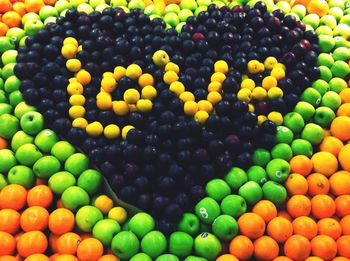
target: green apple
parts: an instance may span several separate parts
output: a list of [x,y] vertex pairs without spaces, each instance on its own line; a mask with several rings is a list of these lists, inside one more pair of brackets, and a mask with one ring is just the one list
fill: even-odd
[[181,9],[180,8],[177,4],[170,4],[166,6],[165,9],[165,14],[172,13],[170,12],[177,14],[179,13]]
[[331,7],[341,7],[339,8],[344,9],[344,4],[345,4],[344,2],[346,1],[342,0],[329,0],[328,2],[328,6]]
[[79,12],[83,12],[87,14],[89,14],[94,11],[94,8],[87,3],[82,3],[78,5],[77,9]]
[[35,35],[36,33],[44,28],[44,23],[39,20],[28,20],[24,25],[24,29],[26,33],[26,35],[31,36]]
[[61,165],[58,159],[53,156],[45,156],[36,161],[36,162],[33,167],[33,170],[36,176],[40,178],[45,180],[49,179],[52,175],[60,171],[61,167]]
[[303,117],[298,113],[296,112],[290,112],[284,116],[284,125],[290,129],[295,134],[300,133],[305,125]]
[[[346,78],[349,75],[350,71],[350,66],[346,62],[338,60],[339,61],[335,61],[331,68],[331,73],[332,71],[333,76],[342,78]],[[350,31],[350,26],[349,29]]]
[[319,79],[315,81],[312,84],[312,88],[316,89],[320,94],[322,96],[328,91],[330,90],[330,86],[329,86],[328,82],[325,81],[321,79]]
[[0,53],[2,53],[8,50],[11,50],[15,48],[15,42],[11,40],[12,39],[6,36],[0,36]]
[[2,114],[4,115],[0,115],[0,136],[6,139],[8,139],[12,138],[14,134],[18,131],[19,126],[19,122],[17,118],[15,116],[8,114]]
[[332,55],[328,53],[322,53],[320,54],[319,55],[317,61],[317,65],[322,66],[320,65],[326,66],[330,69],[334,62],[334,59]]
[[285,13],[289,13],[291,9],[291,7],[289,3],[285,1],[280,1],[276,3],[276,6],[280,9]]
[[208,261],[208,259],[200,257],[194,256],[189,256],[185,258],[184,261]]
[[13,76],[8,77],[5,81],[4,85],[4,89],[7,93],[11,93],[15,91],[18,91],[20,87],[21,82],[17,77],[13,75]]
[[222,213],[229,215],[235,218],[237,218],[247,211],[247,206],[246,202],[244,198],[238,195],[232,195],[234,194],[230,195],[229,195],[223,199],[221,203],[221,207]]
[[189,18],[187,17],[194,16],[193,12],[191,10],[185,9],[181,9],[178,14],[178,16],[181,22],[187,22],[185,21]]
[[58,0],[55,4],[54,6],[59,13],[60,13],[64,10],[66,10],[70,8],[70,3],[68,1],[64,0]]
[[61,161],[61,162],[65,162],[69,157],[75,153],[75,149],[71,144],[66,141],[60,141],[58,142],[52,146],[51,150],[51,154]]
[[330,89],[330,90],[335,92],[338,93],[339,93],[347,88],[347,82],[343,79],[338,77],[333,77],[329,83]]
[[3,149],[1,150],[0,151],[0,172],[2,173],[6,173],[13,167],[18,163],[14,154],[11,150],[7,149]]
[[248,182],[241,186],[241,187],[238,192],[239,195],[244,199],[246,203],[252,206],[260,200],[261,200],[263,195],[262,190],[258,183],[257,183],[253,181],[248,181]]
[[181,220],[179,221],[177,230],[185,232],[193,236],[197,234],[199,231],[200,226],[200,222],[197,216],[191,213],[184,213]]
[[180,4],[181,9],[188,9],[192,11],[192,12],[196,11],[196,10],[198,6],[195,0],[182,0]]
[[327,94],[326,92],[322,98],[321,105],[324,106],[328,107],[335,111],[341,104],[341,99],[339,95],[336,92],[332,91],[328,91]]
[[[99,221],[103,219],[103,215],[101,211],[97,208],[93,206],[82,206],[77,212],[75,218],[77,227],[82,231],[85,232],[91,232],[95,224]],[[65,194],[63,193],[62,197]]]
[[152,258],[147,255],[148,254],[143,253],[139,253],[137,254],[132,257],[131,257],[130,261],[152,261]]
[[321,75],[320,77],[321,79],[327,81],[325,82],[329,82],[332,78],[332,73],[330,69],[331,68],[329,68],[325,66],[319,66],[320,73]]
[[220,179],[214,179],[210,181],[209,181],[206,186],[205,191],[208,196],[219,202],[225,197],[231,193],[231,189],[230,187],[224,180]]
[[112,240],[115,235],[121,231],[120,224],[119,226],[118,222],[112,219],[103,219],[96,222],[96,223],[93,227],[92,232],[93,236],[101,242],[105,247],[109,247],[111,244]]
[[8,50],[4,52],[1,56],[1,60],[3,65],[5,65],[9,63],[15,63],[16,61],[16,59],[18,52],[17,50]]
[[23,130],[25,132],[31,135],[35,135],[41,131],[43,129],[44,125],[44,118],[41,113],[32,111],[28,112],[27,112],[21,117],[20,122],[21,127]]
[[226,241],[232,240],[233,237],[237,235],[238,231],[238,225],[236,221],[232,216],[226,215],[221,215],[215,219],[212,225],[212,230],[214,235],[218,237],[220,239]]
[[[7,95],[5,93],[1,86],[3,86],[4,81],[2,80],[4,79],[0,78],[0,102],[3,103],[8,103]],[[1,76],[1,72],[0,74]]]
[[143,238],[145,235],[153,230],[155,226],[155,222],[153,218],[153,217],[146,213],[143,212],[135,214],[130,220],[129,223],[129,230],[133,232],[134,234],[140,238]]
[[321,49],[321,52],[324,52],[328,53],[332,51],[335,45],[335,42],[332,36],[327,35],[323,34],[322,34],[320,35],[319,36],[319,45]]
[[25,144],[31,144],[34,142],[34,138],[31,136],[27,134],[23,131],[22,130],[17,132],[16,132],[11,141],[11,147],[14,152],[16,152],[18,148]]
[[305,17],[306,13],[306,7],[304,5],[298,4],[296,5],[294,5],[291,10],[291,11],[297,15],[298,15],[299,18],[302,19]]
[[19,119],[21,119],[23,115],[27,112],[31,112],[36,111],[36,108],[33,106],[29,105],[24,102],[19,103],[16,107],[15,106],[14,115]]
[[294,109],[294,112],[296,112],[300,114],[303,118],[305,122],[310,121],[313,116],[315,112],[315,108],[309,103],[304,101],[301,101],[297,103]]
[[194,240],[193,239],[190,235],[184,232],[175,232],[170,235],[169,240],[169,252],[181,258],[183,258],[191,254],[192,252]]
[[194,241],[194,249],[196,254],[209,260],[214,260],[219,254],[222,250],[222,247],[220,241],[213,235],[209,233],[205,232],[196,237]]
[[316,145],[320,144],[324,137],[324,132],[322,128],[318,125],[313,123],[308,123],[304,128],[301,134],[301,138],[310,142],[311,144]]
[[94,9],[95,8],[99,5],[102,4],[106,4],[106,1],[104,0],[89,0],[89,4],[88,5]]
[[328,14],[332,16],[336,19],[337,22],[339,22],[341,18],[342,18],[344,14],[343,10],[339,7],[333,7],[329,9]]
[[131,0],[128,5],[128,8],[131,10],[135,9],[139,9],[143,10],[145,9],[145,5],[143,1],[141,0]]
[[349,60],[350,58],[350,52],[349,48],[343,47],[339,47],[335,49],[332,55],[335,60],[338,61],[345,61],[345,62]]
[[154,260],[157,261],[180,261],[180,260],[176,255],[168,254],[163,254],[159,256]]
[[196,9],[194,12],[194,15],[197,16],[198,16],[199,13],[207,11],[208,7],[206,6],[200,6],[197,8]]
[[55,194],[61,195],[64,191],[70,187],[74,186],[76,184],[76,180],[74,176],[71,173],[64,171],[53,174],[48,181],[48,185]]
[[213,3],[212,2],[211,0],[197,0],[198,7],[199,6],[208,6]]
[[288,161],[293,157],[293,152],[289,144],[285,143],[279,143],[274,146],[271,151],[272,158],[277,159],[282,159]]
[[[16,64],[17,63],[11,63],[7,64],[3,67],[1,72],[3,80],[5,80],[11,76],[15,75],[14,74],[14,68]],[[1,36],[0,38],[1,40]],[[0,43],[1,45],[1,41]]]
[[281,183],[285,181],[287,179],[290,172],[290,168],[289,164],[286,160],[280,159],[273,159],[267,164],[266,169],[268,175],[271,180],[276,182]]
[[22,18],[22,23],[23,25],[27,23],[28,21],[33,20],[40,20],[40,16],[37,14],[33,12],[29,12],[29,13],[24,14]]
[[339,24],[334,28],[333,32],[334,36],[341,36],[345,38],[345,39],[349,39],[350,35],[350,26],[346,24]]
[[72,0],[70,1],[71,7],[76,8],[77,8],[79,4],[84,3],[88,3],[88,0]]
[[35,177],[32,170],[28,167],[26,166],[19,165],[12,167],[8,172],[8,176],[7,176],[9,184],[17,184],[23,186],[28,189],[32,187],[35,181]]
[[58,16],[58,12],[56,8],[52,6],[48,5],[46,5],[42,7],[39,12],[39,15],[42,21],[48,18],[49,17],[56,17]]
[[246,172],[242,169],[237,167],[233,167],[225,177],[225,180],[226,182],[232,189],[237,190],[238,190],[240,186],[242,186],[246,181],[247,183],[248,179]]
[[[276,142],[278,143],[282,143],[291,144],[294,138],[294,134],[293,133],[288,127],[284,126],[280,125],[282,126],[278,126],[276,130]],[[270,161],[271,157],[267,159],[265,160],[267,160],[264,166]],[[253,162],[254,160],[254,155],[253,157]]]
[[119,258],[128,260],[138,252],[140,245],[140,243],[138,239],[135,234],[129,231],[122,231],[113,237],[111,247],[113,253]]
[[172,12],[168,12],[170,13],[165,14],[164,18],[163,18],[166,23],[174,27],[178,24],[179,24],[180,21],[177,14]]
[[90,198],[87,192],[81,188],[77,186],[71,186],[64,190],[61,197],[62,202],[64,206],[65,207],[73,211],[74,211],[80,207],[84,206],[89,204],[90,200]]
[[249,181],[253,181],[261,185],[267,181],[267,174],[264,168],[258,165],[252,165],[247,171],[248,179]]
[[[107,4],[99,4],[95,9],[95,11],[100,12],[102,13],[104,9],[109,8],[111,7]],[[123,12],[129,13],[130,13],[130,12],[128,8],[124,6],[120,6],[120,8],[121,8],[125,11]]]
[[89,160],[87,156],[85,154],[81,153],[75,153],[68,157],[66,161],[64,166],[65,170],[71,173],[76,176],[78,176],[84,171],[88,169],[89,165]]
[[81,175],[79,177],[77,182],[78,186],[82,188],[86,191],[91,195],[93,195],[98,192],[101,187],[103,180],[102,174],[98,171],[93,169],[88,169],[81,173]]
[[8,181],[6,179],[5,175],[1,174],[0,175],[0,192],[7,184],[8,186]]
[[160,8],[153,4],[150,5],[146,6],[144,12],[144,13],[148,15],[152,15],[152,14],[161,16],[162,14],[162,12]]
[[127,1],[125,0],[110,0],[110,1],[109,5],[113,8],[124,6],[126,7],[127,5]]
[[24,30],[21,28],[16,27],[12,27],[7,31],[6,36],[8,37],[17,44],[19,44],[19,43],[25,36],[26,35]]
[[154,259],[166,251],[167,247],[167,240],[163,233],[159,231],[151,231],[144,236],[141,241],[141,247],[142,251]]
[[339,24],[350,24],[350,14],[347,14],[345,15],[340,19]]
[[321,17],[320,21],[320,25],[325,25],[332,29],[334,29],[336,27],[337,23],[336,18],[334,16],[330,15],[323,15],[325,16]]
[[304,155],[308,157],[311,157],[313,153],[313,149],[312,145],[309,141],[301,139],[295,139],[292,143],[291,145],[292,149],[294,155]]
[[302,20],[303,23],[309,25],[314,29],[315,29],[319,26],[320,22],[320,17],[316,14],[309,14],[305,16]]
[[[316,33],[320,36],[326,36],[333,37],[333,30],[328,26],[326,25],[322,25],[320,26],[316,29]],[[320,38],[319,39],[320,41]]]
[[34,144],[30,143],[27,143],[22,145],[17,149],[15,154],[17,159],[20,164],[31,167],[32,166],[41,158],[43,157],[43,155],[40,151]]
[[48,129],[45,129],[40,132],[40,134],[39,132],[35,138],[34,143],[41,151],[45,153],[49,153],[54,145],[58,142],[58,136],[53,131]]
[[218,203],[213,199],[209,197],[205,197],[195,205],[195,212],[201,221],[207,224],[211,224],[214,220],[216,217],[220,215],[220,207]]
[[345,39],[344,37],[340,36],[336,36],[335,38],[334,36],[335,44],[335,48],[342,47],[350,48],[350,42]]
[[20,90],[16,90],[18,91],[15,91],[11,93],[10,93],[9,97],[9,101],[11,105],[11,106],[15,107],[24,100],[22,94]]
[[318,108],[317,107],[315,114],[313,118],[313,121],[320,126],[326,128],[328,128],[335,117],[335,114],[333,110],[327,107],[322,106]]
[[12,112],[12,106],[10,104],[4,103],[0,103],[0,115],[7,114],[11,114]]
[[[316,89],[309,87],[304,90],[300,98],[302,99],[300,100],[307,102],[313,106],[313,107],[317,107],[320,104],[321,100],[321,95]],[[311,116],[310,119],[312,116],[311,114]]]
[[176,29],[177,33],[180,33],[182,31],[182,27],[187,23],[183,22],[180,22],[175,28],[175,31]]
[[264,199],[266,199],[270,201],[276,205],[277,206],[281,206],[286,200],[287,196],[287,192],[285,188],[280,184],[276,182],[272,181],[269,181],[265,183],[262,188],[264,196]]

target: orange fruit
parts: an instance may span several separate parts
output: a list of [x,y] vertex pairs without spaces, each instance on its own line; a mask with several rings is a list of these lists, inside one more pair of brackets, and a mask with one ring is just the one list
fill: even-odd
[[[4,23],[0,22],[0,36],[5,36],[6,34],[9,29],[9,27]],[[4,142],[2,142],[2,146],[3,146],[5,145],[4,140],[6,140],[2,138],[0,139]]]
[[[215,260],[218,261],[239,261],[239,259],[238,259],[234,256],[230,254],[225,254],[220,256]],[[99,260],[101,260],[100,258]]]
[[280,210],[277,215],[278,217],[282,217],[290,221],[291,223],[293,219],[290,215],[286,210]]
[[26,260],[23,261],[48,261],[49,259],[46,255],[42,254],[34,254],[32,255],[31,255],[24,259]]
[[[337,110],[336,115],[339,116],[345,116],[350,117],[350,103],[345,103],[341,105]],[[349,91],[350,89],[348,88],[345,90]]]
[[324,151],[332,153],[333,155],[337,157],[340,151],[344,145],[342,141],[336,137],[332,136],[329,136],[325,137],[319,146],[320,150],[320,151]]
[[115,255],[111,254],[106,254],[108,255],[104,255],[97,260],[99,261],[117,261],[119,260]]
[[339,162],[343,169],[347,171],[350,171],[350,163],[349,159],[350,155],[350,144],[346,144],[340,151],[338,157]]
[[279,256],[275,258],[274,257],[273,261],[293,261],[293,260],[285,256]]
[[293,235],[285,242],[284,247],[284,254],[288,257],[296,261],[301,261],[305,259],[310,255],[311,249],[311,245],[309,241],[306,237],[299,235]]
[[237,235],[239,236],[234,237],[229,246],[229,251],[232,255],[236,256],[239,260],[249,260],[252,256],[254,252],[254,246],[251,240],[246,236],[242,235]]
[[60,236],[57,241],[57,245],[58,253],[61,254],[70,254],[74,255],[77,251],[78,245],[79,245],[81,241],[81,237],[77,234],[72,232],[68,232]]
[[293,195],[287,202],[287,210],[290,215],[295,218],[296,217],[303,216],[307,216],[310,214],[311,210],[311,203],[309,199],[309,198],[303,195]]
[[318,234],[321,235],[326,235],[331,237],[335,240],[341,236],[342,232],[341,226],[340,225],[338,221],[333,218],[325,218],[320,220],[319,220],[317,224],[318,228]]
[[238,219],[238,223],[239,229],[241,233],[242,234],[252,239],[255,239],[262,236],[264,234],[266,225],[265,224],[264,220],[257,214],[249,212],[244,214]]
[[21,17],[17,12],[13,11],[9,11],[4,14],[3,14],[2,18],[2,22],[6,24],[9,28],[16,27],[20,26],[21,24]]
[[326,195],[315,195],[311,200],[311,211],[313,216],[319,219],[325,218],[333,216],[336,210],[336,206],[334,201],[330,196]]
[[324,260],[318,257],[314,256],[311,256],[307,258],[306,257],[305,261],[324,261]]
[[27,193],[26,189],[22,186],[15,184],[9,184],[11,185],[6,185],[0,192],[0,208],[7,208],[16,210],[20,210],[21,209],[25,206],[26,202]]
[[344,216],[340,221],[340,224],[342,228],[342,231],[343,235],[350,235],[350,215],[348,215]]
[[15,257],[16,256],[7,255],[3,255],[5,256],[0,256],[0,261],[21,261],[22,259],[17,256]]
[[312,196],[320,194],[328,194],[330,187],[329,181],[325,175],[318,173],[313,173],[307,177],[308,187],[308,194]]
[[284,242],[293,234],[293,228],[292,223],[288,220],[282,217],[275,217],[268,223],[267,228],[267,233],[268,235],[279,243],[283,243]]
[[49,241],[50,248],[53,253],[57,253],[58,251],[57,243],[59,236],[55,234],[51,233],[50,232]]
[[30,207],[23,211],[23,212],[20,219],[20,224],[22,229],[26,232],[30,231],[37,230],[43,231],[47,227],[48,223],[49,214],[47,210],[43,207],[33,206],[34,207]]
[[324,0],[312,0],[308,3],[307,8],[308,13],[311,13],[319,15],[320,17],[326,15],[329,9],[328,3]]
[[331,260],[334,261],[350,261],[350,259],[345,257],[337,256],[339,257],[335,257],[334,259]]
[[273,203],[271,201],[267,200],[261,200],[252,208],[252,212],[257,214],[262,217],[265,222],[268,223],[269,221],[277,216],[277,209]]
[[16,12],[22,17],[26,14],[25,4],[22,2],[17,2],[13,4],[13,10]]
[[48,241],[45,235],[45,234],[40,231],[31,231],[25,233],[21,235],[17,243],[17,250],[19,255],[23,257],[27,257],[33,254],[41,253],[41,254],[45,252],[48,246]]
[[306,179],[303,175],[297,173],[293,173],[289,175],[285,183],[285,186],[287,190],[290,195],[305,195],[308,191],[308,183]]
[[79,261],[79,260],[76,256],[68,254],[63,254],[61,255],[57,255],[59,256],[55,257],[54,261]]
[[[337,196],[342,195],[346,195],[350,194],[350,173],[347,171],[338,171],[331,176],[329,180],[330,184],[330,187],[332,194]],[[348,160],[350,159],[349,157]]]
[[335,200],[336,208],[336,215],[339,217],[343,217],[347,215],[350,215],[350,195],[340,195],[342,196],[338,196]]
[[337,244],[338,255],[339,255],[343,257],[350,258],[350,235],[345,235],[340,237],[339,237],[336,242]]
[[85,261],[96,260],[100,258],[103,254],[103,247],[102,243],[98,240],[94,238],[88,238],[83,240],[82,240],[78,246],[77,251],[77,257],[78,257],[80,261]]
[[337,245],[334,239],[329,236],[325,235],[319,235],[317,236],[311,240],[311,244],[312,254],[326,260],[330,260],[334,258],[336,256],[337,252]]
[[338,163],[337,159],[332,153],[325,151],[315,153],[312,157],[311,160],[313,163],[313,167],[314,171],[326,175],[324,176],[329,176],[336,172],[338,168]]
[[12,3],[8,0],[0,0],[0,13],[2,13],[2,14],[12,10]]
[[40,206],[46,208],[50,206],[52,202],[53,198],[53,194],[51,190],[48,186],[44,185],[37,185],[28,191],[27,200],[28,207],[29,206]]
[[0,243],[1,241],[0,248],[0,256],[7,255],[12,255],[14,252],[16,248],[16,239],[10,234],[6,232],[0,231]]
[[15,234],[18,230],[20,226],[20,215],[16,210],[10,209],[4,209],[0,210],[0,231],[2,231],[7,232],[11,234]]
[[[8,147],[8,143],[7,140],[1,137],[0,138],[0,150],[5,149],[9,148]],[[6,24],[4,24],[5,26],[4,28],[1,28],[1,24],[3,24],[3,23],[0,22],[0,36],[3,36],[4,35],[5,35],[8,29],[8,27],[6,28]],[[2,30],[4,30],[4,33],[3,35],[2,34]],[[6,29],[6,32],[5,30]]]
[[350,103],[350,88],[347,88],[343,90],[339,93],[339,95],[342,101],[342,105]]
[[330,129],[333,136],[337,137],[338,138],[343,141],[346,141],[350,139],[350,118],[346,116],[338,116],[332,121]]
[[259,260],[271,260],[278,256],[279,252],[279,247],[276,241],[272,238],[268,236],[262,236],[254,241],[254,256]]
[[306,176],[312,171],[313,167],[313,163],[309,158],[304,155],[297,155],[292,158],[289,163],[290,164],[290,168],[292,173],[296,173]]
[[316,236],[318,232],[318,228],[316,222],[311,218],[307,216],[300,216],[293,220],[292,224],[294,233],[295,234],[301,235],[305,237],[309,240],[310,240]]
[[61,235],[65,233],[70,232],[74,228],[75,220],[74,214],[69,210],[64,208],[58,208],[51,213],[49,217],[48,225],[51,232],[57,235]]
[[31,12],[38,13],[41,8],[42,7],[46,4],[41,0],[24,0],[24,2],[26,9],[27,12]]
[[45,5],[49,5],[53,6],[56,2],[56,0],[44,0]]

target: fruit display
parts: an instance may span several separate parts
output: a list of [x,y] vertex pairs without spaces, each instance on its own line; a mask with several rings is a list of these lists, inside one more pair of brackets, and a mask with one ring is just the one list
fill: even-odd
[[26,0],[22,2],[0,0],[0,7],[0,243],[0,260],[159,260],[219,260],[349,260],[350,233],[349,229],[350,215],[350,106],[350,2],[346,0],[235,1],[189,0],[175,1],[105,0]]

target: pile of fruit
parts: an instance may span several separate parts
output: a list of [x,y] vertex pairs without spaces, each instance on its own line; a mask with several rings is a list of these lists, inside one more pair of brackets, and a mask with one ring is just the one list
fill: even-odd
[[280,1],[222,1],[200,0],[165,1],[117,0],[60,0],[56,1],[26,0],[22,2],[0,0],[0,53],[1,57],[0,90],[0,260],[188,260],[350,260],[350,79],[350,2],[342,0]]

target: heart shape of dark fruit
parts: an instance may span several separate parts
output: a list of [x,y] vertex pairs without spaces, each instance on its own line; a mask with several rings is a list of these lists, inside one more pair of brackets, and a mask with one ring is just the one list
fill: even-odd
[[[118,8],[107,8],[102,13],[94,12],[88,15],[73,9],[68,10],[65,17],[59,17],[56,23],[49,23],[37,35],[26,38],[26,46],[19,48],[15,73],[21,80],[21,90],[27,103],[34,105],[43,113],[47,126],[83,150],[103,173],[119,198],[152,214],[158,221],[158,228],[167,233],[174,231],[176,223],[185,211],[191,211],[198,200],[205,196],[204,188],[207,182],[216,177],[223,177],[234,165],[246,169],[252,165],[252,154],[255,148],[271,148],[275,143],[276,124],[268,120],[259,126],[256,115],[267,115],[274,110],[284,114],[293,109],[301,92],[320,76],[315,63],[319,52],[315,31],[305,31],[305,26],[292,16],[285,16],[279,9],[270,14],[263,3],[258,2],[254,8],[237,6],[232,9],[210,5],[207,11],[199,13],[198,17],[189,17],[180,34],[174,28],[166,29],[164,21],[158,18],[152,20],[140,10],[132,10],[129,14]],[[136,63],[143,71],[154,77],[154,86],[158,94],[153,101],[153,109],[147,112],[132,111],[123,116],[118,116],[110,109],[100,110],[96,104],[96,96],[100,91],[102,73],[113,71],[116,66],[128,66]],[[81,128],[73,127],[69,114],[70,103],[67,87],[74,73],[66,69],[66,60],[61,53],[63,42],[66,37],[74,37],[82,48],[76,57],[91,76],[91,80],[84,88],[86,119],[90,123],[98,120],[103,126],[115,124],[121,127],[128,125],[134,126],[124,138],[108,139],[103,136],[91,137]],[[157,50],[164,50],[180,69],[179,80],[194,96],[196,101],[205,100],[208,94],[208,86],[216,61],[224,60],[230,69],[222,83],[221,100],[215,104],[212,113],[203,125],[184,113],[184,103],[169,88],[163,78],[165,69],[154,64],[152,57]],[[284,96],[270,100],[250,101],[256,112],[251,112],[247,103],[238,99],[236,95],[249,61],[256,60],[262,62],[271,55],[286,66],[286,76],[277,83],[283,91]],[[140,90],[137,81],[123,75],[118,82],[118,87],[112,94],[113,100],[122,100],[124,92],[131,88]],[[270,72],[247,73],[257,86],[261,86],[263,80]]]

